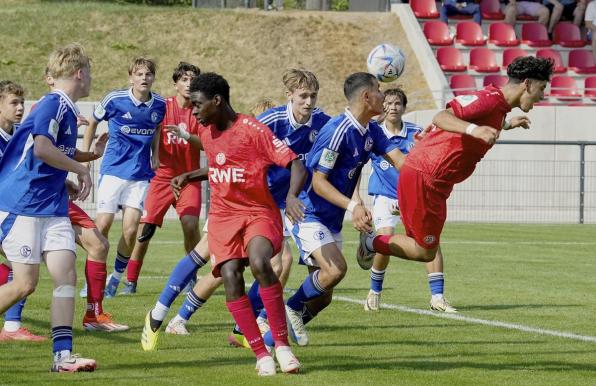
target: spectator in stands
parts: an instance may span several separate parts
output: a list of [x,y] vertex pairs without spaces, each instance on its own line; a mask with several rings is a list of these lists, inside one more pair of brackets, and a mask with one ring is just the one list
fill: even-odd
[[549,37],[553,32],[554,28],[561,18],[563,16],[565,20],[571,21],[580,28],[581,26],[581,22],[584,16],[584,13],[586,9],[586,0],[544,0],[544,3],[551,13],[548,28]]
[[526,0],[522,1],[510,0],[505,9],[505,22],[514,26],[518,15],[528,15],[534,17],[538,17],[538,22],[547,27],[549,19],[549,9],[541,3],[541,0]]
[[587,6],[584,19],[585,21],[585,26],[588,31],[588,39],[592,38],[591,39],[592,43],[592,52],[596,59],[596,0],[592,0]]
[[443,22],[448,23],[448,16],[457,15],[472,15],[473,19],[476,23],[481,24],[482,19],[479,2],[473,0],[469,2],[466,0],[444,0],[442,6],[440,10],[440,18]]

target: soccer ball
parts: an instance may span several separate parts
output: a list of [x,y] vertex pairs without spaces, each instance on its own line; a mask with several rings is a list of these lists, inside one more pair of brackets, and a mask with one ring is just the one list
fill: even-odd
[[372,50],[368,56],[367,63],[368,71],[376,77],[379,81],[386,82],[391,82],[397,79],[403,72],[405,68],[405,61],[406,59],[404,53],[398,48],[389,44],[381,44],[372,49]]

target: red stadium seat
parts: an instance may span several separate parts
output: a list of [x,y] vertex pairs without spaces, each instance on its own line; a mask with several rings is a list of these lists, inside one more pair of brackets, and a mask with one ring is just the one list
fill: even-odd
[[503,87],[508,81],[508,77],[503,75],[492,74],[490,75],[486,75],[483,80],[483,86],[485,87],[491,84],[492,84],[497,87]]
[[543,48],[536,51],[536,57],[543,58],[552,58],[554,61],[554,66],[553,73],[563,73],[567,72],[567,68],[563,64],[563,62],[560,54],[558,51],[548,48]]
[[490,20],[504,20],[504,15],[500,9],[500,4],[499,0],[483,0],[480,4],[481,13],[483,19]]
[[430,19],[434,19],[439,18],[439,13],[434,0],[411,0],[410,5],[412,9],[414,14],[417,18]]
[[553,42],[563,47],[583,47],[588,43],[581,38],[579,27],[569,22],[558,22],[553,31]]
[[589,50],[581,49],[576,49],[569,52],[569,56],[568,65],[570,70],[576,73],[581,74],[596,74],[596,65],[593,53]]
[[584,82],[584,96],[589,97],[592,101],[596,101],[596,76],[590,76],[592,77],[587,77]]
[[510,24],[499,22],[497,22],[489,25],[489,33],[488,42],[497,46],[507,47],[518,46],[520,43],[516,36],[514,28]]
[[522,24],[521,35],[521,39],[522,43],[527,45],[531,47],[550,47],[552,43],[548,36],[547,30],[545,26],[539,23],[528,23]]
[[502,67],[505,71],[509,65],[515,58],[520,57],[524,57],[529,55],[528,52],[520,48],[508,48],[503,51],[502,62]]
[[459,72],[466,71],[468,67],[464,64],[461,52],[457,48],[453,47],[441,47],[437,49],[436,56],[437,60],[442,70],[446,72]]
[[569,101],[580,100],[582,96],[577,87],[575,79],[571,77],[563,75],[558,75],[551,78],[550,89],[550,96],[554,97],[559,100],[564,101]]
[[450,77],[450,86],[455,95],[464,95],[476,90],[476,84],[474,79],[471,75],[467,74],[455,74]]
[[477,23],[473,22],[459,22],[456,27],[456,36],[455,41],[466,46],[481,46],[485,45],[486,41],[483,35],[481,27]]
[[423,31],[428,43],[432,45],[439,46],[451,45],[453,42],[453,37],[450,36],[449,29],[446,23],[439,21],[433,21],[424,22]]
[[499,72],[500,68],[497,64],[495,53],[491,50],[487,48],[481,47],[470,49],[470,57],[469,68],[478,72]]

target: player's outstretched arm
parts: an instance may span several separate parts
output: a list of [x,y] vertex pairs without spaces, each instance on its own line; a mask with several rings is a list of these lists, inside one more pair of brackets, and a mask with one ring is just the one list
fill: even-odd
[[89,151],[81,151],[76,149],[73,159],[79,162],[88,162],[96,160],[102,157],[104,153],[108,138],[108,133],[104,133],[99,136],[93,147],[93,150]]
[[95,120],[93,116],[88,120],[88,124],[85,130],[83,140],[83,151],[88,152],[91,147],[91,145],[95,136],[98,124],[98,121]]
[[529,129],[530,127],[531,122],[528,116],[517,116],[517,117],[513,117],[510,121],[505,121],[505,122],[502,129],[505,130],[510,130],[517,127],[521,127],[525,129]]
[[459,133],[469,135],[482,140],[490,145],[494,144],[498,136],[497,130],[488,126],[479,126],[461,119],[455,116],[452,109],[447,109],[436,114],[433,119],[433,124],[439,128],[446,131]]
[[401,152],[398,148],[396,148],[383,155],[383,156],[386,160],[392,164],[397,170],[401,169],[406,157],[406,155]]
[[195,149],[199,150],[203,150],[202,142],[198,136],[193,134],[188,133],[186,130],[176,125],[165,125],[166,132],[167,132],[172,134],[177,137],[181,138],[189,142]]
[[78,199],[83,200],[87,197],[90,191],[92,184],[89,171],[84,165],[68,157],[64,154],[56,147],[54,145],[50,139],[42,135],[36,135],[34,141],[34,156],[52,167],[70,172],[76,173],[78,178],[80,191],[79,192]]
[[371,213],[360,203],[353,201],[338,190],[329,182],[327,174],[318,171],[314,171],[312,181],[313,190],[320,196],[331,203],[352,213],[352,219],[354,227],[361,232],[368,232],[372,230],[371,224],[372,218]]
[[304,185],[307,175],[306,170],[300,159],[295,159],[291,162],[290,171],[291,169],[290,185],[286,200],[286,214],[293,223],[296,223],[302,221],[304,217],[304,204],[297,198]]

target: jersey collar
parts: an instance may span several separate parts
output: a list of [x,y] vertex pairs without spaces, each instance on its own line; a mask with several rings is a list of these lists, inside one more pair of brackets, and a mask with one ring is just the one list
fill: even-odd
[[312,127],[313,114],[311,113],[309,119],[306,123],[302,124],[297,122],[294,117],[293,114],[292,109],[291,102],[289,102],[286,107],[287,109],[287,113],[289,122],[293,129],[296,130],[304,126]]
[[[12,137],[12,135],[6,132],[4,129],[0,128],[0,137],[2,137],[7,143]],[[13,130],[15,129],[14,127]]]
[[67,105],[71,108],[75,115],[78,116],[80,112],[76,104],[72,101],[68,95],[61,90],[57,89],[56,89],[51,92],[51,93],[59,95],[62,99],[66,101]]
[[151,107],[154,101],[153,92],[150,92],[151,97],[148,101],[144,102],[141,101],[137,99],[134,95],[132,91],[132,88],[129,88],[128,93],[129,97],[135,105],[136,106],[138,107],[143,104],[147,106],[147,107]]
[[345,113],[348,118],[351,122],[358,130],[363,137],[368,131],[369,129],[369,124],[368,122],[366,127],[363,127],[353,115],[348,107],[345,108]]

